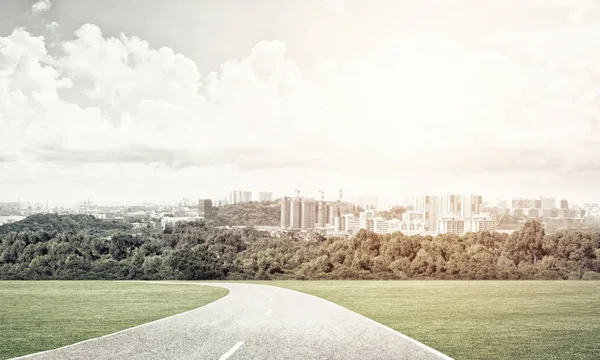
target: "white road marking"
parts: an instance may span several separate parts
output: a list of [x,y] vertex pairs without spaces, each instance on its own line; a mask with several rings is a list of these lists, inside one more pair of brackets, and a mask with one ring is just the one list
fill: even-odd
[[272,313],[272,309],[269,309],[266,314],[268,316]]
[[235,345],[227,352],[221,356],[218,360],[225,360],[228,358],[244,344],[244,341],[240,341],[242,342],[239,342]]

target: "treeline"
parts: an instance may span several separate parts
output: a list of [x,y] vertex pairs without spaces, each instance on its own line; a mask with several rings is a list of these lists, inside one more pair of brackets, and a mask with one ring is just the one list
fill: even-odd
[[12,232],[39,231],[77,232],[83,230],[112,230],[110,229],[123,230],[130,229],[131,225],[125,223],[113,221],[103,221],[91,215],[85,215],[81,214],[71,215],[43,214],[35,214],[17,222],[6,224],[0,226],[0,234],[8,234]]
[[280,226],[281,207],[279,202],[272,201],[270,202],[249,202],[227,205],[220,207],[214,207],[214,224],[217,226]]
[[378,235],[364,230],[349,239],[316,237],[312,240],[306,241],[291,237],[273,237],[252,228],[236,229],[220,229],[203,222],[181,223],[166,232],[156,233],[146,232],[134,234],[129,231],[80,232],[38,231],[14,232],[0,237],[0,279],[301,279],[600,279],[600,231],[564,231],[546,235],[540,223],[530,221],[512,235],[485,232],[468,234],[461,237],[448,234],[437,236],[406,236],[401,233]]

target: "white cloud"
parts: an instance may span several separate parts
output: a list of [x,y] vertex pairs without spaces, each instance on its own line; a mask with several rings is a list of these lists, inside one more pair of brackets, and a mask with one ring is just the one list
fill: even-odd
[[38,15],[42,13],[46,12],[50,9],[52,5],[50,0],[40,0],[32,5],[31,10],[34,15]]
[[442,174],[548,170],[565,173],[599,169],[596,153],[600,147],[600,97],[596,85],[600,72],[595,59],[600,41],[600,28],[593,23],[539,32],[501,32],[482,39],[477,49],[435,33],[423,33],[353,59],[324,60],[311,75],[302,72],[283,41],[261,41],[243,58],[225,62],[219,70],[208,74],[204,82],[194,61],[166,47],[157,49],[135,36],[106,37],[96,25],[85,24],[75,32],[75,39],[60,43],[61,51],[51,56],[46,48],[48,40],[18,29],[6,37],[0,37],[0,160],[34,164],[58,164],[67,168],[77,164],[116,166],[122,163],[173,168],[232,166],[244,171],[296,168],[379,174],[389,171],[408,174],[427,171]]

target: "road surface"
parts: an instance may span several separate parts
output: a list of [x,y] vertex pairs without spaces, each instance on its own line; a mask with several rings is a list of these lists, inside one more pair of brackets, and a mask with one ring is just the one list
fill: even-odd
[[[212,360],[261,359],[362,359],[408,359],[413,360],[450,358],[378,323],[326,300],[291,290],[264,285],[229,283],[211,283],[210,286],[222,286],[230,290],[229,295],[200,308],[123,331],[54,350],[22,357],[24,359],[161,359],[203,359]],[[193,286],[202,285],[197,283],[184,283]]]

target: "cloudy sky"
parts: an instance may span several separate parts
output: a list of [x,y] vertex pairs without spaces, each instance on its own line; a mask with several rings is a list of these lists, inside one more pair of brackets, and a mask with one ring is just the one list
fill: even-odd
[[384,195],[394,200],[416,193],[477,192],[488,198],[546,195],[599,202],[600,152],[600,10],[596,1],[580,0],[436,0],[413,2],[345,0],[208,0],[204,1],[120,0],[1,0],[0,9],[0,200],[47,201],[161,201],[203,197],[222,198],[232,189],[271,190],[276,196],[302,190],[302,195],[315,196],[320,189],[333,198],[341,187],[347,195]]

